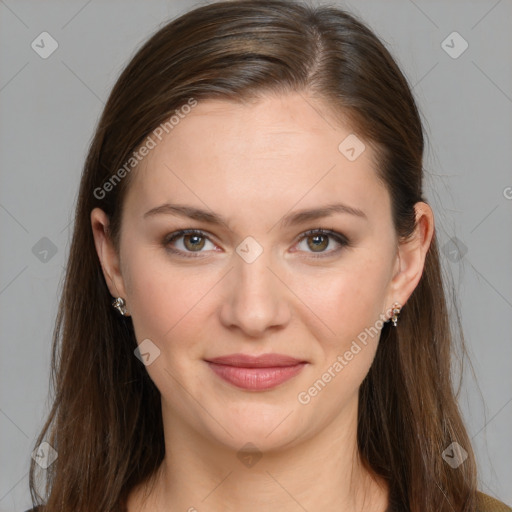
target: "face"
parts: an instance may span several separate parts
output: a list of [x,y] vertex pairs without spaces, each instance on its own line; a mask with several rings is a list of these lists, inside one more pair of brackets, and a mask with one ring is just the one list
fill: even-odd
[[[400,257],[392,221],[389,193],[377,179],[370,145],[354,158],[363,146],[340,145],[353,131],[330,118],[325,106],[303,96],[291,94],[244,104],[218,100],[202,101],[165,136],[141,163],[126,195],[121,228],[118,275],[112,266],[112,294],[125,297],[139,344],[146,340],[147,370],[161,393],[164,417],[202,436],[236,449],[250,441],[261,450],[288,446],[317,434],[330,425],[341,426],[356,405],[358,390],[373,361],[382,326],[394,301],[404,304],[416,284],[400,273]],[[273,360],[261,363],[260,368],[236,368],[237,360],[213,365],[211,359],[235,354],[258,356],[264,354],[288,356],[298,361]],[[207,215],[189,217],[175,206],[205,211]],[[334,205],[338,207],[308,215],[303,212],[322,210]]]

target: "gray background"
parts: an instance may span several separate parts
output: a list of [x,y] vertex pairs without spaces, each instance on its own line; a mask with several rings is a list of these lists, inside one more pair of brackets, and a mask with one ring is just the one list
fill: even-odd
[[[0,425],[0,512],[22,511],[29,506],[28,469],[32,446],[48,407],[48,386],[51,336],[66,255],[69,247],[72,213],[85,152],[110,88],[135,49],[163,23],[199,4],[191,1],[86,1],[48,2],[0,0],[0,222],[1,226],[0,299],[1,350]],[[478,457],[481,490],[512,504],[512,347],[511,340],[512,318],[512,187],[512,112],[512,1],[373,1],[336,2],[362,17],[386,43],[411,82],[423,116],[429,142],[426,153],[426,195],[434,210],[444,269],[452,275],[476,378],[466,371],[459,400]],[[43,60],[30,46],[42,31],[48,31],[60,46],[51,56]],[[440,44],[456,30],[470,45],[458,58],[452,58]],[[461,48],[461,40],[448,41],[454,52]]]

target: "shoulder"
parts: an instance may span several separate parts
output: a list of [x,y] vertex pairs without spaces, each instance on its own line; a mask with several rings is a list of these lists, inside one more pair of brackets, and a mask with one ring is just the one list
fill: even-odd
[[477,496],[477,512],[512,512],[512,508],[500,501],[488,495],[478,491]]

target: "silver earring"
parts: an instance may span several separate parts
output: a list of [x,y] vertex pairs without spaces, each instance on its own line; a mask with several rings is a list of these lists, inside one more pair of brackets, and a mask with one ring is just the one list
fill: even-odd
[[392,307],[392,315],[391,319],[393,323],[394,327],[398,326],[397,325],[398,316],[399,316],[401,310],[401,306],[399,303],[395,302]]
[[120,297],[118,297],[112,302],[112,306],[118,310],[121,315],[126,316],[127,314],[126,304],[124,299]]

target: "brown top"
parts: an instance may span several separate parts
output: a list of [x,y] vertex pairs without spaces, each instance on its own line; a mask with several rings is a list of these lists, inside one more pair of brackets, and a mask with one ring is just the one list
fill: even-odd
[[512,512],[512,508],[494,498],[483,493],[479,492],[478,494],[479,506],[479,512]]
[[[478,499],[477,512],[512,512],[512,508],[508,506],[500,501],[490,496],[480,492],[477,493]],[[386,512],[402,512],[396,505],[391,502]],[[25,512],[38,512],[38,508],[36,507]]]
[[[508,506],[502,502],[488,495],[481,492],[477,492],[477,505],[476,512],[512,512],[512,508]],[[403,512],[396,502],[393,501],[393,497],[391,497],[389,506],[385,512]]]

